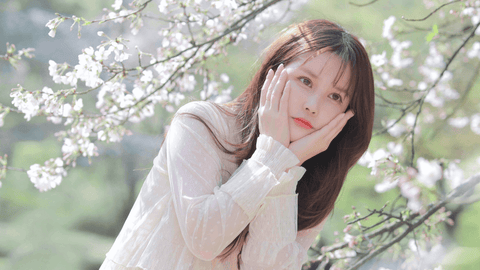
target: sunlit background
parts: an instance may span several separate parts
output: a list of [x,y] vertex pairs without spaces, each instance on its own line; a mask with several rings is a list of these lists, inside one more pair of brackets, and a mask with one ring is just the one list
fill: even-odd
[[[93,159],[90,165],[86,159],[80,159],[59,187],[41,194],[29,180],[26,173],[9,171],[0,188],[0,269],[98,269],[124,222],[158,151],[163,138],[164,126],[168,124],[172,115],[157,107],[156,115],[139,124],[126,126],[134,132],[117,144],[100,144],[100,156]],[[18,49],[29,47],[35,48],[35,58],[21,62],[16,71],[5,61],[0,61],[0,104],[11,104],[9,91],[19,83],[28,89],[41,89],[44,85],[56,89],[48,73],[48,61],[75,63],[83,48],[98,45],[102,40],[96,33],[101,30],[113,36],[123,33],[126,38],[144,48],[153,48],[158,40],[154,37],[130,36],[128,24],[108,26],[90,26],[83,29],[81,39],[77,38],[77,27],[70,31],[70,21],[60,26],[54,39],[48,36],[49,29],[44,26],[57,13],[80,16],[90,19],[98,18],[103,8],[111,6],[114,1],[79,0],[0,0],[0,54],[4,54],[7,42],[15,44]],[[259,40],[244,42],[238,47],[230,48],[228,56],[210,63],[211,67],[228,75],[229,81],[225,88],[232,83],[234,98],[241,93],[254,73],[262,49],[288,24],[308,19],[323,18],[335,21],[357,36],[373,42],[382,42],[382,22],[390,16],[422,17],[429,13],[420,0],[382,0],[366,7],[353,6],[346,0],[311,0],[299,10],[293,10],[286,20],[280,13],[278,23],[266,29]],[[9,166],[23,168],[61,155],[61,145],[52,134],[60,128],[39,117],[27,122],[19,115],[12,113],[6,117],[4,126],[0,128],[0,154],[9,154]],[[480,203],[468,206],[452,208],[455,225],[447,228],[444,234],[444,250],[433,257],[447,269],[480,269]],[[374,191],[375,182],[369,178],[370,169],[356,166],[350,172],[332,217],[327,223],[321,235],[323,244],[332,244],[337,237],[334,232],[344,230],[343,216],[350,213],[353,205],[362,214],[368,209],[379,208],[386,202],[395,198],[393,191],[379,194]],[[439,134],[429,141],[419,145],[416,155],[426,157],[461,158],[464,171],[468,176],[480,166],[475,161],[480,151],[478,135],[466,132],[461,134]],[[479,81],[468,98],[474,104],[480,102]],[[389,266],[384,257],[364,267],[376,269]],[[391,138],[387,134],[373,138],[372,146],[388,142]],[[377,109],[376,126],[380,126],[380,120],[388,117],[386,110]],[[426,33],[411,37],[414,44],[423,44]],[[194,91],[194,95],[198,100],[200,91]],[[422,25],[431,25],[430,21]]]

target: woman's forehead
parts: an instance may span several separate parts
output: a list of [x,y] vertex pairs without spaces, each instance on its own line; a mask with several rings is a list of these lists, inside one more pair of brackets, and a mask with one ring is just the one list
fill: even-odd
[[302,54],[295,58],[291,65],[292,68],[301,70],[311,74],[311,75],[316,77],[325,76],[333,76],[335,80],[336,87],[347,89],[349,85],[349,81],[351,74],[350,65],[344,62],[341,57],[329,50],[324,51],[319,53],[314,52],[310,52]]

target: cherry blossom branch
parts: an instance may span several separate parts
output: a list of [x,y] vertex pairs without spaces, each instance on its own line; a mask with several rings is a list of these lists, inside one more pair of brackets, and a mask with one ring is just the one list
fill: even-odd
[[474,188],[480,181],[480,174],[478,174],[473,176],[464,183],[451,192],[449,196],[437,203],[432,207],[416,221],[409,226],[404,232],[396,237],[391,241],[380,248],[370,253],[352,266],[347,270],[355,270],[357,269],[371,259],[375,257],[386,250],[390,247],[404,238],[411,232],[416,228],[424,224],[427,219],[455,198],[459,197],[463,195],[468,191]]
[[[364,264],[403,239],[417,228],[425,224],[425,221],[441,209],[448,203],[455,203],[463,196],[467,195],[462,202],[475,202],[480,200],[480,196],[476,197],[468,201],[468,192],[474,189],[476,185],[480,183],[480,173],[478,173],[471,177],[452,191],[451,191],[449,195],[432,206],[422,215],[418,212],[410,214],[409,216],[400,218],[395,216],[396,222],[391,223],[375,231],[368,233],[362,233],[360,236],[365,240],[374,238],[378,236],[388,238],[395,231],[404,225],[407,225],[407,229],[384,245],[382,245],[378,248],[370,251],[357,253],[356,257],[360,256],[361,258],[348,270],[353,270],[357,269]],[[325,254],[329,253],[349,247],[350,242],[346,241],[345,242],[332,245],[328,247],[323,247],[320,254],[324,254],[318,259],[309,262],[311,263],[316,263],[321,261],[325,258]],[[372,212],[366,216],[354,221],[356,222],[372,215]],[[312,249],[318,253],[318,248]],[[384,240],[379,241],[379,243],[383,242]]]
[[475,32],[480,25],[479,21],[469,35],[455,51],[446,64],[444,68],[438,77],[435,81],[425,93],[421,99],[419,105],[418,110],[415,116],[415,120],[411,132],[410,131],[411,137],[411,151],[410,166],[413,166],[413,162],[415,157],[415,128],[416,128],[419,116],[422,111],[423,105],[427,96],[432,89],[436,87],[449,67],[462,48],[464,48],[468,41],[475,36]]
[[442,5],[433,11],[425,17],[420,19],[408,19],[403,16],[401,18],[406,21],[423,21],[427,19],[434,14],[439,10],[444,7],[448,5],[453,4],[459,2],[464,2],[461,0],[457,0],[450,2]]
[[14,44],[9,44],[7,41],[6,45],[7,49],[5,54],[4,55],[0,55],[0,59],[3,60],[8,61],[16,70],[16,66],[17,62],[21,60],[22,56],[24,56],[28,58],[32,58],[35,56],[34,55],[30,53],[36,50],[32,48],[20,49],[15,55],[16,49],[16,48]]
[[435,130],[432,134],[431,139],[435,138],[435,136],[439,133],[441,128],[445,125],[450,118],[456,114],[458,110],[462,107],[466,100],[466,99],[473,88],[474,85],[477,80],[478,76],[480,73],[480,62],[479,62],[476,67],[471,78],[468,82],[468,84],[464,92],[460,98],[458,102],[452,110],[445,118],[442,122],[443,124],[435,129]]
[[89,21],[82,18],[73,17],[63,16],[58,13],[56,13],[57,16],[66,20],[82,20],[84,21],[84,25],[87,25],[95,23],[99,23],[99,24],[115,20],[121,18],[127,19],[126,18],[132,15],[136,15],[141,12],[147,7],[149,3],[153,1],[154,0],[147,0],[146,2],[141,5],[139,9],[126,15],[121,15],[114,18],[112,18],[96,20]]
[[[377,136],[383,134],[384,134],[391,128],[401,121],[403,118],[407,113],[409,111],[414,108],[419,104],[421,100],[419,99],[412,101],[407,107],[403,108],[399,108],[400,112],[401,110],[401,115],[394,120],[390,125],[386,125],[386,127],[379,131],[374,133],[373,136]],[[392,108],[391,104],[390,106],[386,105],[391,108]]]
[[[428,32],[432,31],[431,27],[429,28],[425,27],[421,27],[413,25],[404,20],[399,21],[399,22],[408,27],[412,29],[413,30],[408,30],[398,31],[395,36],[405,35],[413,33],[417,31]],[[455,32],[447,32],[443,30],[442,29],[455,23],[455,20],[446,20],[439,24],[438,25],[438,31],[439,29],[438,35],[441,36],[443,35],[451,38],[452,37],[457,37],[462,36],[462,31],[461,33]]]
[[[392,232],[404,225],[406,223],[398,221],[400,222],[398,222],[389,224],[382,228],[376,229],[378,230],[363,235],[366,239],[370,239],[375,237],[384,235],[385,233]],[[325,253],[334,252],[335,250],[339,250],[345,248],[349,246],[349,242],[345,241],[345,242],[332,245],[321,250]],[[405,221],[406,222],[410,221],[419,216],[419,213],[414,213],[409,216]]]
[[20,168],[7,166],[6,169],[9,170],[23,172],[27,172],[27,169]]
[[[171,56],[154,62],[140,68],[144,69],[151,67],[157,64],[166,62],[171,60],[193,49],[199,48],[205,45],[212,44],[218,41],[229,34],[233,32],[241,29],[250,21],[255,18],[255,17],[266,9],[275,4],[285,0],[272,0],[261,7],[255,10],[250,13],[239,19],[235,22],[231,24],[230,28],[226,29],[222,34],[203,42],[199,44],[192,44],[192,46],[181,51]],[[127,71],[133,71],[137,68],[133,68],[131,69],[127,69]],[[238,26],[236,25],[243,21],[245,22]]]
[[[206,45],[210,45],[203,51],[206,51],[213,46],[214,43],[218,41],[222,38],[230,33],[243,28],[247,23],[255,18],[259,14],[269,7],[283,0],[272,0],[260,8],[253,11],[247,15],[241,18],[232,24],[234,27],[227,29],[220,35],[216,37],[204,42],[200,44],[192,44],[192,46],[172,56],[162,60],[158,60],[148,65],[140,68],[145,69],[154,65],[165,62],[184,54],[186,52],[193,49],[197,49],[194,53],[186,59],[182,61],[184,63],[177,68],[163,84],[157,88],[147,95],[143,97],[135,103],[129,106],[121,108],[116,111],[98,115],[100,114],[84,115],[87,117],[102,117],[117,113],[134,107],[154,94],[165,87],[165,85],[172,81],[173,79],[183,67],[187,64],[189,60],[194,58],[202,47]],[[137,70],[137,68],[127,69],[129,71]],[[141,109],[148,104],[144,104],[144,105],[138,109]],[[239,23],[243,21],[240,25]],[[230,41],[230,43],[234,41]],[[195,62],[191,64],[193,65]]]
[[388,205],[388,202],[379,210],[374,209],[373,211],[368,209],[367,209],[370,213],[367,215],[363,217],[361,217],[347,223],[347,225],[353,224],[366,219],[371,216],[375,214],[382,213],[383,209]]

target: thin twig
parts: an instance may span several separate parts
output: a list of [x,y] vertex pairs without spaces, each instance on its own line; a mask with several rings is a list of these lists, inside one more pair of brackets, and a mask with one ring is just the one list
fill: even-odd
[[444,206],[455,198],[463,195],[469,190],[473,189],[480,181],[480,174],[475,174],[477,175],[471,177],[463,184],[458,187],[453,191],[444,199],[431,208],[408,228],[401,234],[396,237],[390,242],[384,245],[380,248],[370,253],[357,262],[355,265],[347,270],[355,270],[357,269],[368,261],[381,253],[386,250],[390,247],[404,238],[411,232],[416,228],[420,226],[431,216]]
[[22,168],[13,167],[7,166],[7,168],[6,166],[7,170],[17,171],[22,172],[27,172],[27,170]]
[[406,21],[423,21],[427,19],[439,10],[445,6],[455,3],[459,2],[463,2],[461,0],[457,0],[455,1],[451,1],[453,2],[446,3],[442,5],[433,11],[428,15],[425,17],[421,19],[406,19],[403,15],[401,18]]
[[370,5],[378,1],[379,0],[371,0],[373,1],[363,4],[358,4],[353,2],[349,2],[349,4],[359,7],[362,7]]
[[476,67],[471,78],[468,83],[466,89],[458,102],[449,114],[443,120],[443,124],[437,128],[436,129],[432,134],[431,139],[435,138],[436,135],[440,133],[440,129],[444,126],[451,117],[456,114],[457,111],[462,107],[465,102],[468,95],[473,88],[474,84],[478,80],[478,76],[480,72],[480,62],[479,62]]
[[379,210],[375,209],[374,210],[366,209],[371,213],[363,217],[358,218],[352,221],[347,223],[347,225],[349,225],[357,222],[360,221],[364,220],[371,216],[375,214],[379,214],[379,215],[383,213],[383,209],[388,205],[388,201],[387,203],[385,203],[383,207]]
[[412,129],[411,134],[411,151],[412,155],[410,161],[410,166],[413,166],[413,162],[415,155],[415,140],[414,142],[415,134],[415,129],[417,125],[418,119],[423,107],[423,105],[427,96],[431,90],[435,88],[436,86],[440,81],[444,74],[448,69],[448,68],[462,48],[464,48],[466,44],[471,38],[475,36],[476,29],[480,26],[480,22],[476,24],[476,25],[469,35],[455,51],[436,80],[428,90],[427,91],[426,90],[424,95],[420,100],[419,106]]

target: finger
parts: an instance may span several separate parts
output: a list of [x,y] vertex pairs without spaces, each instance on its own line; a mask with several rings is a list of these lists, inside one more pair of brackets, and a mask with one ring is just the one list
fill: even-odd
[[273,75],[274,73],[272,69],[270,69],[267,74],[266,78],[261,90],[261,96],[260,105],[263,106],[265,105],[266,98],[269,86],[272,80]]
[[340,121],[341,121],[345,114],[343,113],[342,113],[338,115],[333,119],[326,125],[319,130],[318,131],[317,138],[322,138],[329,143],[330,143],[330,137],[332,137],[332,132],[333,134],[336,130],[335,129]]
[[285,69],[282,71],[278,80],[274,86],[274,89],[271,96],[271,101],[270,105],[272,110],[277,111],[279,110],[279,105],[281,96],[284,91],[286,82],[287,80],[287,73]]
[[269,86],[266,98],[266,104],[270,103],[272,94],[273,94],[274,88],[284,68],[282,63],[277,69],[275,72],[275,75],[269,85]]
[[288,111],[288,103],[290,95],[291,87],[291,82],[289,81],[287,81],[281,98],[279,110],[281,112],[285,112],[286,116],[288,114],[287,109]]
[[332,140],[341,132],[348,121],[352,116],[353,118],[353,111],[349,110],[347,113],[341,114],[340,115],[342,116],[340,120],[337,122],[333,128],[329,133],[326,138],[327,139],[331,141]]

